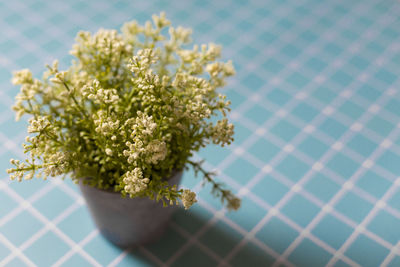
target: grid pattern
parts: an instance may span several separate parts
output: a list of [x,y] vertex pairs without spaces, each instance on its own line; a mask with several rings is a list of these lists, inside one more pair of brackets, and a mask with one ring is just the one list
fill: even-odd
[[22,157],[20,146],[25,135],[25,123],[14,123],[14,115],[10,109],[17,90],[9,84],[12,69],[31,68],[36,76],[44,70],[43,65],[58,57],[64,67],[72,60],[67,53],[78,30],[96,31],[100,27],[117,28],[130,19],[144,21],[164,9],[174,24],[194,28],[194,42],[216,42],[224,45],[224,59],[232,58],[238,73],[224,91],[232,101],[233,112],[230,116],[236,127],[235,144],[226,149],[210,146],[195,156],[206,159],[206,168],[218,170],[221,179],[232,187],[243,199],[243,208],[235,213],[227,213],[209,193],[209,187],[202,188],[191,172],[184,173],[183,185],[193,187],[199,196],[199,203],[187,212],[180,210],[175,214],[167,233],[158,243],[131,250],[122,251],[110,245],[101,237],[91,221],[83,200],[74,184],[67,180],[10,182],[4,173],[0,181],[0,266],[301,266],[400,266],[400,99],[398,91],[400,83],[400,3],[394,0],[376,1],[355,0],[349,1],[288,0],[284,1],[239,0],[207,1],[33,1],[0,1],[0,139],[1,143],[0,166],[5,170],[11,157]]

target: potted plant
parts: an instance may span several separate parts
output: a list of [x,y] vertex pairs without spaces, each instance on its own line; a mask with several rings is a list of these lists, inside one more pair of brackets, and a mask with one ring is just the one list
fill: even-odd
[[[234,69],[230,61],[226,63],[216,61],[220,56],[221,48],[213,44],[199,46],[195,45],[190,49],[185,49],[190,42],[191,29],[169,27],[170,23],[163,12],[142,26],[135,21],[125,23],[120,31],[100,29],[94,36],[88,32],[79,32],[71,52],[75,59],[67,70],[60,72],[57,60],[48,69],[41,80],[33,78],[31,72],[27,69],[15,72],[12,82],[22,87],[14,106],[18,119],[25,114],[31,115],[24,151],[29,156],[25,161],[11,160],[14,168],[7,170],[13,180],[44,178],[69,174],[74,181],[79,184],[94,219],[101,232],[114,243],[120,246],[127,246],[148,242],[161,234],[172,212],[172,207],[180,200],[186,210],[196,202],[196,194],[189,189],[177,189],[183,168],[193,167],[196,173],[203,173],[204,181],[212,184],[214,194],[227,204],[228,209],[238,209],[241,201],[213,178],[213,174],[205,170],[200,163],[192,160],[193,153],[211,142],[223,146],[233,142],[233,126],[226,118],[230,102],[216,90],[225,85],[225,78],[234,74]],[[169,37],[165,36],[163,29],[168,27]]]

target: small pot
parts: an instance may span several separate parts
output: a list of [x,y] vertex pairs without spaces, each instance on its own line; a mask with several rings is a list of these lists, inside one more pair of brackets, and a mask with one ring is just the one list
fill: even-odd
[[[110,190],[103,190],[86,185],[80,182],[79,187],[84,197],[90,212],[99,230],[105,238],[114,244],[120,247],[125,248],[153,242],[160,238],[165,231],[172,214],[176,206],[163,207],[162,202],[148,199],[149,198],[123,198],[119,192],[114,192]],[[179,184],[182,176],[182,171],[174,173],[168,181],[170,185]]]

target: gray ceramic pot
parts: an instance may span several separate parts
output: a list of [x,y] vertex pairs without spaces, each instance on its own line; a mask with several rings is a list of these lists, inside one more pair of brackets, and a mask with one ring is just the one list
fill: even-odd
[[[163,234],[167,227],[171,216],[176,206],[163,207],[161,202],[156,202],[147,198],[122,198],[120,194],[112,191],[102,190],[79,183],[80,189],[84,197],[90,212],[98,228],[104,237],[117,246],[124,248],[142,244],[150,243],[157,240]],[[176,172],[169,180],[169,185],[179,184],[182,176],[182,172]]]

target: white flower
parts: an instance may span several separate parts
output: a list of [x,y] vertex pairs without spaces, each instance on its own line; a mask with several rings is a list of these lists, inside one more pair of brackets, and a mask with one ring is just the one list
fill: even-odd
[[32,83],[32,74],[30,70],[28,69],[24,69],[13,73],[14,75],[13,80],[12,78],[12,83],[15,85],[25,84],[28,83]]
[[[91,177],[99,188],[114,188],[132,197],[155,196],[165,204],[172,204],[181,199],[186,209],[196,202],[196,194],[188,190],[178,190],[174,187],[167,186],[165,177],[174,169],[179,170],[189,165],[204,174],[209,182],[213,183],[214,192],[232,209],[239,207],[240,202],[211,178],[211,174],[189,159],[192,155],[211,142],[223,146],[233,141],[233,125],[226,120],[230,102],[217,92],[217,88],[223,86],[227,77],[234,74],[232,62],[215,62],[221,55],[221,47],[213,44],[189,47],[191,30],[180,27],[174,28],[162,29],[171,23],[162,14],[153,16],[153,21],[140,26],[137,22],[127,22],[122,28],[122,34],[114,30],[100,29],[97,33],[79,32],[71,52],[75,59],[70,67],[60,71],[56,60],[44,74],[42,80],[34,79],[29,69],[14,73],[13,83],[22,86],[13,108],[18,118],[24,114],[31,115],[28,128],[29,135],[23,148],[29,159],[21,162],[13,160],[14,168],[8,170],[12,179],[28,179],[72,173],[72,178]],[[221,121],[215,121],[220,115]]]
[[125,173],[123,180],[125,184],[124,190],[133,196],[143,191],[147,188],[147,184],[151,181],[147,178],[143,178],[143,174],[140,168],[136,168],[132,171],[129,171]]
[[214,144],[220,144],[223,146],[227,144],[230,144],[233,140],[234,129],[234,125],[233,124],[229,124],[227,119],[224,119],[217,122],[216,126],[213,127],[211,131],[213,132],[212,139]]
[[182,199],[182,204],[183,204],[185,209],[189,209],[193,204],[197,202],[196,197],[196,193],[191,191],[192,190],[186,189],[185,189],[182,194],[181,201]]
[[29,120],[30,125],[28,127],[28,133],[31,133],[40,132],[50,125],[50,123],[47,117],[45,117],[41,116],[36,118],[38,119],[32,118]]
[[165,27],[166,26],[170,25],[170,21],[166,19],[165,12],[161,12],[160,15],[161,16],[153,15],[152,18],[154,23],[156,27],[161,28]]
[[112,156],[113,155],[113,151],[109,148],[106,148],[105,152],[108,156]]

